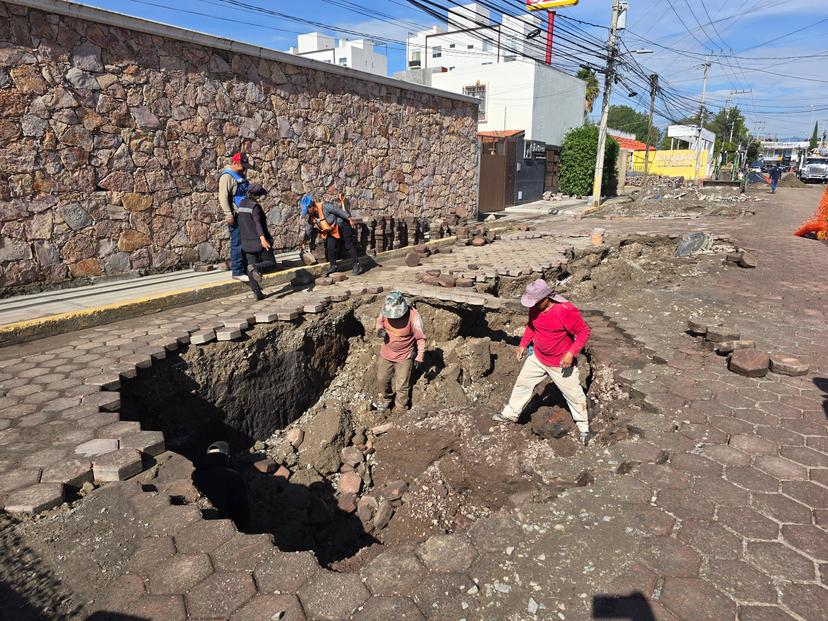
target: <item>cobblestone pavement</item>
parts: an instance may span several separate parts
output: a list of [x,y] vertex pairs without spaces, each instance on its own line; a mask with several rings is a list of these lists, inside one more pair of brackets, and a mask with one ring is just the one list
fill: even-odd
[[[828,570],[828,355],[826,244],[792,237],[790,232],[812,211],[818,199],[817,191],[783,189],[751,219],[546,221],[535,232],[511,234],[488,248],[466,247],[428,259],[426,267],[458,271],[474,280],[542,271],[562,260],[569,247],[589,244],[585,234],[598,223],[611,238],[635,232],[680,234],[696,228],[730,236],[758,257],[757,269],[727,268],[715,281],[679,282],[653,289],[624,290],[593,305],[655,355],[651,365],[618,377],[647,407],[634,421],[644,438],[594,451],[595,483],[568,491],[550,503],[527,504],[478,521],[468,534],[435,536],[415,549],[388,549],[357,574],[338,574],[320,568],[310,553],[286,553],[273,549],[266,535],[240,535],[229,521],[203,521],[195,505],[173,505],[167,495],[142,491],[134,482],[111,483],[83,502],[121,502],[142,542],[124,559],[123,572],[91,608],[155,619],[270,619],[281,610],[283,619],[572,619],[637,618],[750,621],[823,618],[828,605],[825,581]],[[254,321],[295,321],[302,312],[321,312],[330,301],[393,286],[415,294],[493,308],[503,301],[462,287],[447,289],[415,282],[415,269],[400,266],[373,270],[367,276],[254,304],[241,296],[101,327],[0,351],[0,500],[10,512],[39,512],[62,502],[64,485],[125,479],[141,468],[141,452],[151,455],[163,450],[163,438],[119,417],[119,382],[180,346],[236,337]],[[807,376],[748,378],[728,372],[723,358],[707,350],[685,332],[689,317],[715,317],[766,351],[784,351],[811,364]],[[561,459],[560,471],[574,466]]]

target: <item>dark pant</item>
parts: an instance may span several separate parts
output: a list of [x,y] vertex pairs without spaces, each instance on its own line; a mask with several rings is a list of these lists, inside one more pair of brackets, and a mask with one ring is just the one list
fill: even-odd
[[772,192],[775,192],[777,188],[779,181],[779,179],[772,179],[770,184]]
[[242,249],[241,236],[241,231],[237,224],[228,225],[228,230],[230,238],[231,252],[231,270],[233,276],[245,275],[245,263],[244,254]]
[[[275,257],[272,250],[264,250],[255,253],[245,252],[244,254],[248,266],[253,266],[259,273],[266,273],[273,270],[276,266]],[[251,277],[248,282],[249,286],[254,293],[261,293],[261,286]]]
[[[339,225],[339,229],[341,240],[355,267],[358,262],[358,253],[354,241],[354,233],[353,229],[347,221]],[[326,240],[326,248],[327,258],[331,265],[331,267],[335,267],[338,259],[338,245],[340,240],[329,235]]]

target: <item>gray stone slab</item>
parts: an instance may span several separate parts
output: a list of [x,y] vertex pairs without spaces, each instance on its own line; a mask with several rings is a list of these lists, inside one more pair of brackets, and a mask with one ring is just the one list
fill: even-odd
[[58,506],[64,501],[64,486],[60,483],[41,483],[22,488],[10,493],[5,504],[5,510],[10,513],[22,513],[35,514]]

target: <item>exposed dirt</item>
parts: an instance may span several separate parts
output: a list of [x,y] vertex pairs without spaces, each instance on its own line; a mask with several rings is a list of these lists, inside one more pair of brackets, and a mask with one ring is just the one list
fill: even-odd
[[754,215],[756,207],[766,200],[755,193],[739,193],[738,188],[722,187],[699,188],[687,186],[676,188],[669,187],[659,188],[635,189],[623,199],[610,201],[598,211],[585,217],[599,219],[635,217],[647,219],[668,218],[696,218],[704,216],[735,217]]

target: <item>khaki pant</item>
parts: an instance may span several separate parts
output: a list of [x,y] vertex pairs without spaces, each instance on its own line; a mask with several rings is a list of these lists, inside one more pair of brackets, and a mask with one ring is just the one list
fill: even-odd
[[399,362],[391,362],[379,355],[377,367],[377,386],[379,390],[382,404],[389,408],[394,401],[396,409],[407,409],[409,405],[410,379],[413,366],[413,359],[409,358]]
[[524,408],[531,399],[536,386],[547,376],[554,382],[566,400],[573,419],[581,432],[588,432],[589,428],[586,396],[580,384],[578,369],[574,365],[568,368],[546,366],[538,360],[536,356],[531,355],[527,359],[517,379],[508,403],[504,408],[501,415],[510,420],[517,421]]

